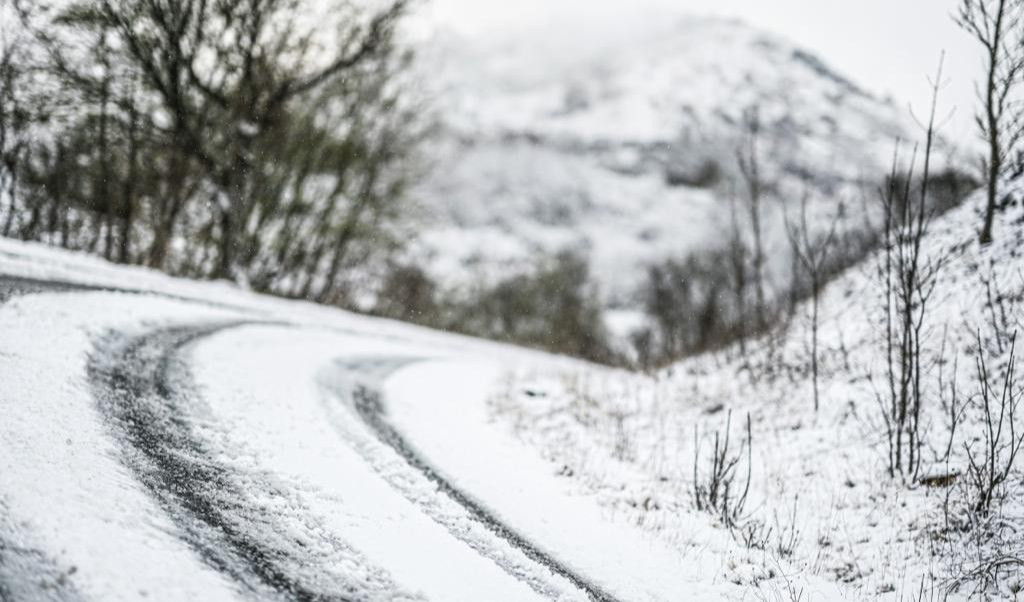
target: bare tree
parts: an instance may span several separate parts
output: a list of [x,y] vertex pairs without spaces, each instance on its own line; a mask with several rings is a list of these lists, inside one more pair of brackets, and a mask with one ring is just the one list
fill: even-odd
[[[349,2],[323,8],[327,16],[313,29],[303,12],[320,9],[312,0],[177,0],[122,2],[114,0],[0,0],[13,8],[25,37],[32,43],[34,87],[56,92],[61,112],[25,150],[32,160],[9,172],[19,179],[20,207],[2,216],[8,229],[27,239],[54,240],[56,233],[64,246],[100,253],[115,261],[143,263],[184,276],[237,278],[262,291],[340,303],[351,297],[352,275],[373,260],[378,269],[398,242],[393,225],[400,218],[404,189],[414,175],[415,148],[430,129],[410,85],[409,55],[396,43],[395,28],[406,8],[406,0],[390,0],[373,10]],[[4,141],[11,141],[11,97],[25,105],[18,86],[4,86]]]
[[883,291],[884,337],[886,364],[886,392],[879,396],[888,442],[890,475],[900,474],[912,478],[919,473],[925,443],[921,429],[922,408],[925,397],[922,384],[927,363],[923,357],[930,300],[943,264],[943,257],[928,257],[922,247],[932,216],[928,203],[932,153],[936,131],[936,106],[941,85],[942,64],[933,83],[932,104],[925,130],[925,142],[921,175],[917,179],[914,172],[917,155],[916,147],[905,175],[899,173],[900,160],[897,152],[893,159],[893,167],[886,186],[880,195],[883,213],[883,251],[878,272]]
[[219,3],[202,0],[173,0],[169,2],[116,3],[112,0],[91,0],[78,4],[78,12],[116,33],[124,50],[124,57],[139,71],[162,113],[168,118],[167,135],[177,150],[202,166],[221,195],[214,204],[218,237],[214,276],[233,278],[240,263],[251,254],[253,215],[266,183],[260,180],[267,167],[265,161],[275,159],[275,142],[287,126],[295,103],[356,72],[367,63],[392,51],[393,28],[406,6],[405,0],[397,0],[367,20],[353,19],[339,35],[339,50],[326,61],[315,60],[311,33],[301,26],[296,15],[302,7],[298,0],[227,0]]
[[808,223],[807,214],[808,194],[804,193],[801,202],[799,221],[793,222],[788,215],[785,222],[787,234],[793,253],[809,280],[811,299],[811,366],[815,412],[820,407],[819,386],[819,339],[818,335],[819,325],[819,308],[820,292],[823,285],[830,256],[836,240],[836,231],[841,212],[837,212],[833,218],[827,231],[823,234],[815,235]]
[[762,203],[765,190],[760,161],[760,138],[762,126],[758,106],[747,108],[743,115],[744,139],[737,151],[737,163],[746,188],[746,199],[750,222],[753,246],[752,253],[752,274],[755,297],[755,328],[759,331],[764,330],[767,325],[765,288],[763,275],[765,259],[762,226]]
[[1011,154],[1018,146],[1024,133],[1021,112],[1013,97],[1024,72],[1024,31],[1024,3],[1019,0],[962,0],[955,18],[957,24],[983,46],[985,53],[985,77],[982,85],[978,86],[978,95],[983,107],[975,118],[982,137],[988,147],[983,163],[986,184],[987,200],[984,220],[979,239],[982,245],[990,243],[993,238],[993,221],[999,198],[999,180],[1005,173]]

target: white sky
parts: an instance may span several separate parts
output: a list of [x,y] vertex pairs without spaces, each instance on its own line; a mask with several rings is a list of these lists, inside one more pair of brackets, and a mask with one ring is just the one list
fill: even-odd
[[963,144],[974,142],[973,118],[975,102],[974,82],[982,64],[978,46],[955,26],[950,16],[959,0],[428,0],[425,9],[432,21],[450,26],[465,34],[513,33],[518,30],[563,23],[567,37],[582,29],[604,30],[643,16],[682,12],[739,17],[750,24],[779,34],[819,55],[824,61],[865,88],[884,96],[889,95],[901,105],[913,105],[916,114],[926,113],[931,92],[926,78],[935,73],[942,50],[946,51],[945,79],[949,81],[940,100],[941,111],[956,111],[943,133]]

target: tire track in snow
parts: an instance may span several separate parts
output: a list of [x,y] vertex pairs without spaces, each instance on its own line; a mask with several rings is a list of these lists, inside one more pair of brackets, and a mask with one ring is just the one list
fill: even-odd
[[[284,486],[261,474],[232,474],[232,468],[214,461],[192,433],[179,402],[202,406],[189,387],[187,371],[177,355],[185,346],[223,330],[257,322],[237,321],[201,326],[169,328],[131,339],[111,334],[90,359],[88,373],[98,403],[125,449],[126,463],[183,532],[185,540],[209,565],[235,579],[249,594],[259,598],[311,601],[386,600],[421,600],[419,596],[401,591],[382,569],[371,566],[360,554],[324,531],[315,518],[301,515],[302,505]],[[0,498],[0,602],[33,599],[73,602],[83,599],[70,582],[77,569],[62,570],[44,552],[29,545],[25,529],[14,529]],[[0,275],[0,306],[16,297],[46,293],[102,292],[147,295],[213,307],[239,309],[231,305],[154,291]],[[240,483],[262,492],[272,503],[259,508],[246,505]],[[347,564],[358,569],[362,579],[345,579],[336,572]]]
[[[528,558],[554,574],[566,580],[595,602],[620,602],[616,597],[594,584],[547,552],[537,547],[524,536],[506,524],[482,504],[456,486],[416,451],[405,438],[386,418],[387,413],[379,385],[388,375],[404,366],[419,360],[415,358],[385,357],[381,358],[357,358],[350,360],[338,360],[336,370],[355,376],[355,382],[350,392],[355,412],[363,422],[376,436],[379,441],[393,450],[405,463],[427,479],[443,494],[463,508],[475,521],[522,553]],[[478,552],[486,555],[513,576],[528,582],[539,594],[554,596],[550,586],[531,578],[501,555],[473,546]],[[429,515],[438,520],[434,513],[427,511]],[[462,538],[461,534],[453,531],[454,536]],[[334,383],[340,379],[325,379]]]
[[[190,385],[190,376],[180,355],[184,348],[204,337],[253,322],[230,322],[209,325],[168,328],[133,338],[111,337],[101,342],[89,363],[89,377],[101,410],[124,449],[126,463],[177,524],[186,542],[211,566],[234,579],[249,594],[260,598],[308,601],[415,600],[415,596],[401,590],[384,571],[370,566],[353,548],[329,534],[285,484],[274,482],[269,476],[242,469],[220,460],[198,432],[205,405]],[[351,579],[338,571],[346,566],[360,568],[363,575]]]
[[[58,568],[58,563],[44,551],[33,546],[31,531],[16,524],[0,498],[0,602],[35,599],[73,602],[82,599],[81,594],[71,585],[72,577],[78,570],[73,566],[65,570]],[[0,274],[0,307],[15,298],[39,294],[70,293],[118,293],[156,296],[205,304],[200,300],[194,300],[145,290],[95,285],[57,280],[45,280]]]
[[[180,528],[185,541],[209,564],[232,578],[250,594],[260,598],[322,601],[417,599],[399,590],[380,569],[374,570],[363,589],[328,576],[323,560],[310,544],[297,541],[282,522],[280,512],[251,504],[244,491],[255,487],[279,505],[291,506],[293,518],[316,521],[293,511],[302,505],[266,476],[242,474],[214,459],[185,417],[202,411],[202,402],[189,387],[189,377],[179,355],[186,346],[225,329],[263,322],[239,321],[207,325],[174,327],[131,338],[113,335],[100,342],[89,363],[89,379],[100,407],[124,449],[126,463]],[[362,384],[352,391],[355,412],[379,439],[477,523],[551,573],[566,580],[593,601],[614,602],[618,600],[585,579],[503,523],[485,507],[453,485],[415,451],[389,422],[378,389]],[[0,276],[0,304],[17,295],[51,292],[108,292],[149,295],[220,307],[230,306],[150,291]],[[514,576],[544,595],[557,599],[559,590],[496,551],[469,544]],[[349,363],[347,370],[381,378],[414,359],[389,358]],[[338,539],[317,542],[352,558],[359,555]],[[0,551],[13,549],[0,532]],[[322,570],[304,571],[311,560]],[[465,537],[444,524],[457,538]],[[77,600],[71,594],[58,600]],[[315,532],[319,525],[304,525]]]

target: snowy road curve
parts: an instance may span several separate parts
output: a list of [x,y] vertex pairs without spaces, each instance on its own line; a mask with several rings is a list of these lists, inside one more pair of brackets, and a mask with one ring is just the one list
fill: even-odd
[[143,596],[160,600],[688,600],[707,591],[680,576],[681,557],[607,517],[593,501],[572,491],[549,466],[491,422],[483,400],[509,364],[542,361],[535,354],[312,307],[217,291],[135,288],[133,284],[25,277],[0,275],[0,489],[0,600],[133,600]]

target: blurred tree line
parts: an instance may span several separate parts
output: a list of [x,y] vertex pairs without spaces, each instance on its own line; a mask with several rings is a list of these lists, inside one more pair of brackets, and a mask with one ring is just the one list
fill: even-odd
[[403,191],[411,179],[410,158],[426,130],[407,81],[410,56],[396,41],[396,29],[407,10],[407,0],[395,0],[372,11],[343,2],[329,9],[311,0],[0,0],[0,234],[99,254],[113,261],[147,266],[190,277],[232,279],[260,291],[344,304],[353,280],[396,242]]
[[[756,106],[744,110],[732,165],[695,160],[695,176],[672,176],[679,185],[714,186],[729,203],[730,221],[719,246],[646,266],[647,278],[637,294],[648,324],[631,336],[628,351],[611,339],[586,257],[568,253],[542,258],[529,270],[467,290],[448,290],[413,259],[392,257],[403,241],[404,193],[414,178],[420,144],[432,129],[413,82],[410,53],[398,41],[397,31],[409,9],[408,0],[380,0],[376,4],[306,0],[0,0],[0,235],[48,243],[188,277],[229,279],[258,291],[343,306],[459,332],[539,347],[600,362],[655,368],[684,356],[747,341],[785,326],[799,302],[878,245],[876,225],[842,227],[833,253],[810,273],[799,266],[800,251],[819,245],[816,232],[792,228],[792,249],[767,249],[762,223],[784,204],[778,184],[766,170],[765,130]],[[972,184],[952,171],[947,178],[933,177],[929,201],[938,213],[958,203]],[[766,257],[787,253],[794,258],[788,274],[769,278]]]

